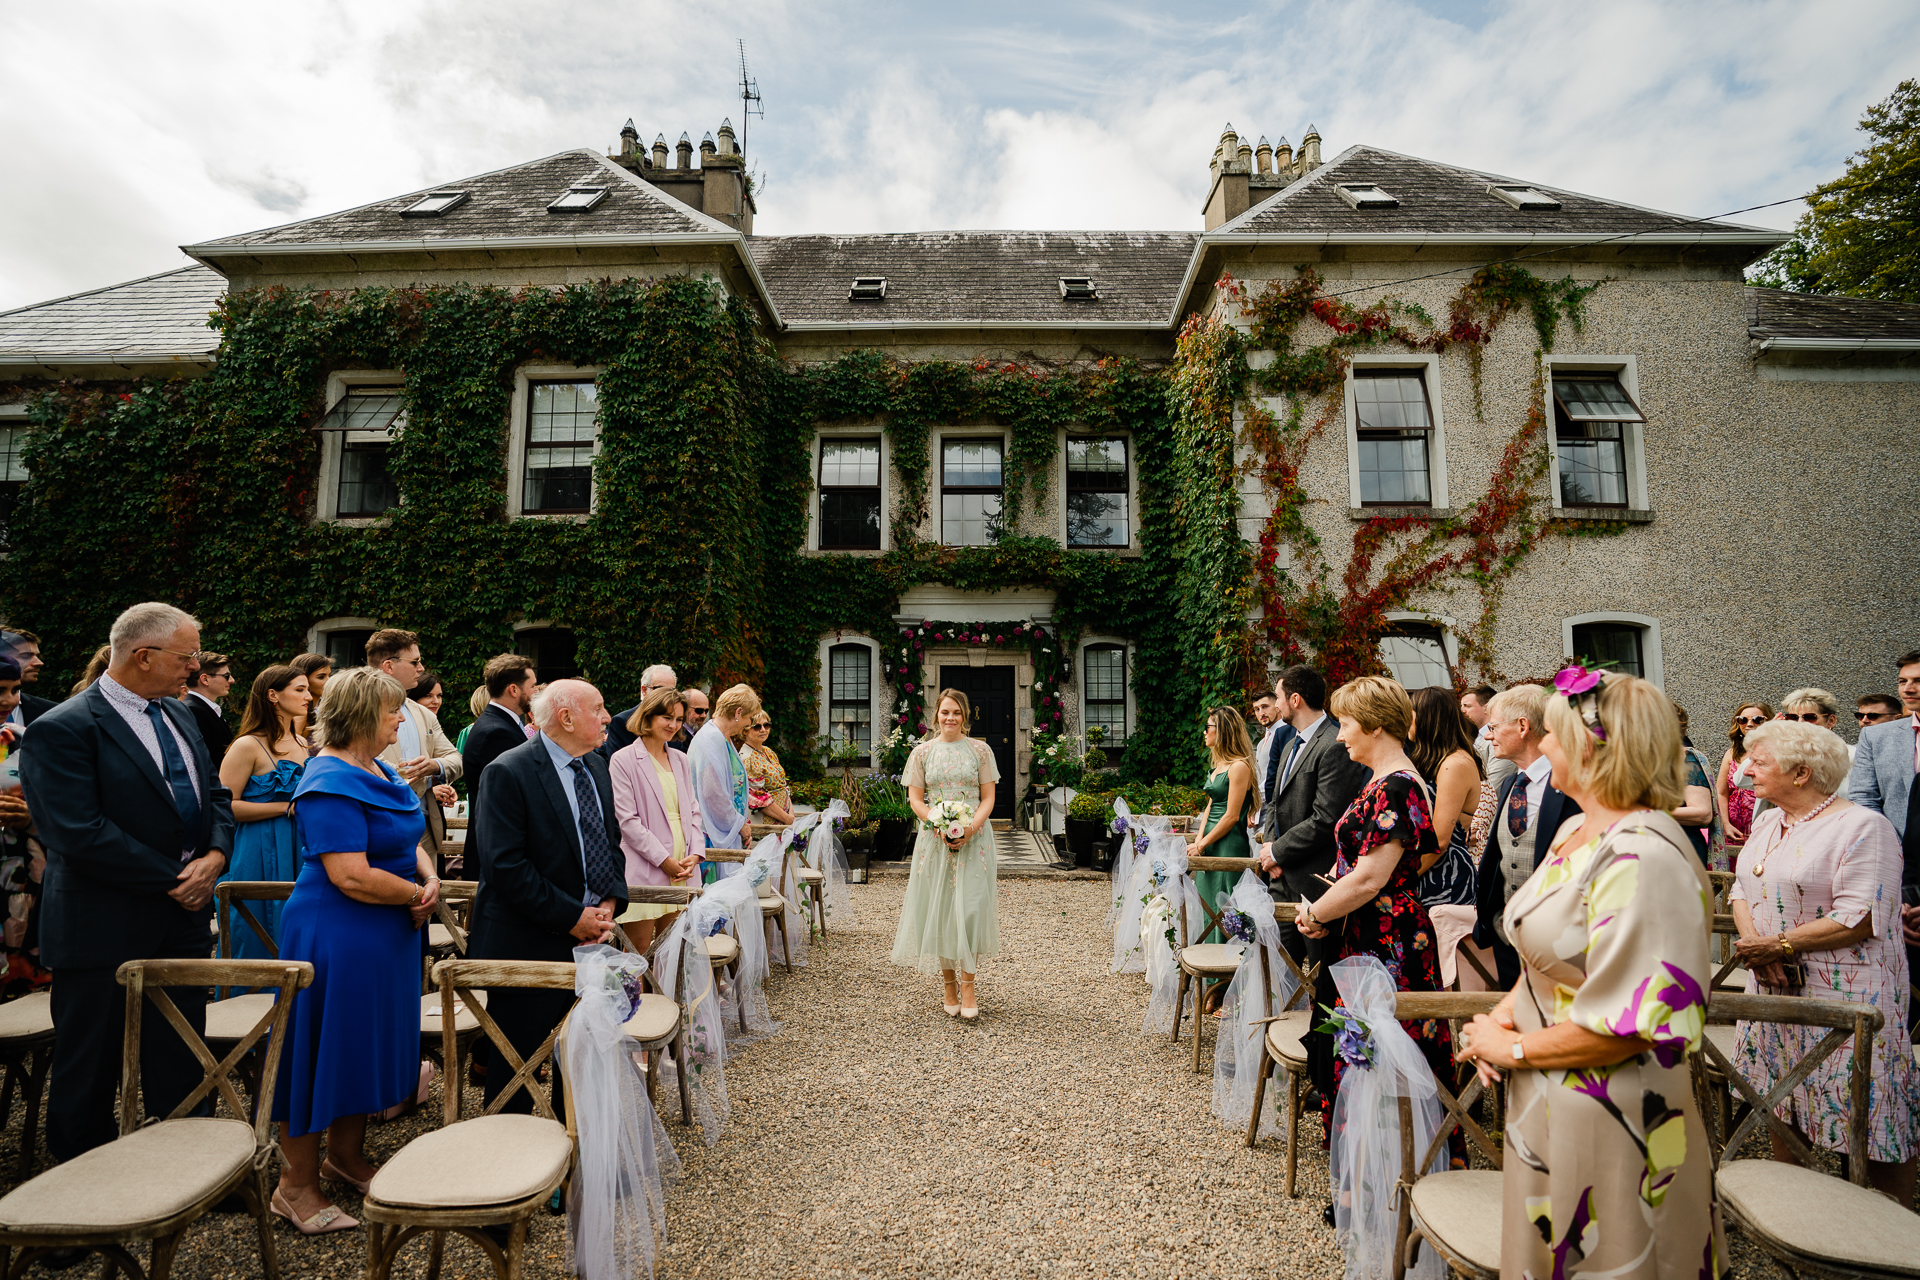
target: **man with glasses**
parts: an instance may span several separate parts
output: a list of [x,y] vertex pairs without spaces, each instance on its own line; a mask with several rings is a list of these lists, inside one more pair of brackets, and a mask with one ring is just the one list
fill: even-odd
[[396,769],[421,799],[428,829],[422,845],[438,866],[438,854],[445,837],[445,816],[441,808],[454,804],[457,798],[451,783],[463,775],[463,759],[441,727],[436,715],[411,697],[427,669],[415,632],[389,628],[376,631],[365,643],[367,663],[393,677],[407,693],[397,739],[378,757]]
[[[21,754],[21,784],[47,855],[40,928],[41,959],[54,973],[51,1013],[57,1031],[51,1069],[47,1138],[55,1161],[66,1161],[113,1140],[125,1017],[125,992],[115,980],[116,969],[128,959],[207,958],[214,884],[226,867],[235,829],[230,797],[180,695],[200,639],[197,622],[172,604],[135,604],[112,623],[110,665],[95,684],[39,717]],[[141,1027],[142,1083],[151,1113],[166,1115],[200,1082],[200,1067],[181,1039],[150,1004]],[[205,1028],[205,992],[176,987],[170,990],[175,1006],[197,1032]]]
[[669,747],[683,752],[688,751],[693,739],[707,722],[710,714],[710,705],[707,695],[695,686],[681,690],[684,704],[684,724],[681,733],[667,743]]
[[1900,700],[1896,695],[1872,694],[1859,698],[1855,715],[1858,724],[1861,729],[1888,722],[1901,716],[1903,712]]
[[[1884,815],[1901,835],[1903,851],[1902,922],[1911,967],[1920,965],[1920,823],[1913,797],[1920,792],[1915,776],[1920,773],[1920,650],[1910,651],[1897,658],[1897,688],[1905,716],[1863,728],[1847,786],[1848,799]],[[1920,1001],[1909,1012],[1909,1025],[1920,1016]]]
[[184,700],[192,713],[212,758],[217,762],[222,760],[233,738],[233,731],[226,721],[222,702],[232,687],[233,679],[228,655],[204,650],[196,655],[197,670],[190,675]]

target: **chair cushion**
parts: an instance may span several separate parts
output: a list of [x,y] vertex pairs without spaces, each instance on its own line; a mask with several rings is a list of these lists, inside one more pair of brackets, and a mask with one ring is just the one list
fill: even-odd
[[451,930],[444,924],[437,922],[428,922],[428,947],[435,949],[453,946],[453,936]]
[[823,871],[804,866],[797,869],[797,880],[803,884],[822,884],[825,878]]
[[[437,992],[421,997],[422,1037],[437,1039],[443,1034],[443,1011],[441,994]],[[479,1029],[479,1021],[467,1006],[466,998],[456,998],[455,1027],[456,1032],[467,1032]],[[488,993],[484,990],[473,990],[470,995],[483,1008],[487,1003]]]
[[245,1037],[272,1007],[275,996],[268,992],[259,992],[208,1003],[206,1007],[205,1037],[210,1045],[216,1042],[235,1042]]
[[1426,1175],[1416,1182],[1411,1191],[1412,1211],[1422,1225],[1424,1234],[1445,1244],[1448,1250],[1485,1272],[1497,1274],[1500,1268],[1502,1206],[1502,1173],[1491,1170],[1458,1170]]
[[1274,1021],[1268,1024],[1267,1041],[1269,1052],[1279,1061],[1303,1068],[1307,1059],[1303,1038],[1311,1028],[1311,1014],[1306,1010],[1293,1010],[1281,1015]]
[[716,966],[733,963],[740,955],[740,947],[737,939],[730,935],[722,933],[705,938],[705,944],[711,963]]
[[210,1195],[251,1162],[255,1150],[252,1126],[235,1119],[188,1117],[152,1125],[59,1164],[0,1199],[0,1226],[19,1232],[84,1234],[135,1228],[167,1220]]
[[1180,953],[1180,965],[1191,973],[1218,974],[1231,974],[1237,970],[1244,947],[1236,943],[1223,944],[1201,944],[1184,947]]
[[643,993],[638,1007],[622,1028],[629,1037],[644,1044],[670,1039],[680,1022],[680,1006],[673,998],[657,993]]
[[764,916],[783,913],[787,906],[785,899],[780,895],[776,893],[759,896],[758,901]]
[[0,1040],[28,1037],[53,1033],[50,992],[31,993],[0,1005]]
[[[1734,1059],[1737,1046],[1738,1030],[1736,1026],[1724,1024],[1709,1024],[1704,1029],[1704,1037],[1714,1045],[1730,1062]],[[1719,1068],[1710,1057],[1705,1057],[1703,1052],[1702,1063],[1706,1070],[1716,1076],[1722,1074]]]
[[1764,1249],[1779,1248],[1824,1262],[1823,1272],[1838,1264],[1845,1268],[1920,1276],[1920,1218],[1885,1196],[1835,1177],[1774,1160],[1746,1159],[1725,1162],[1715,1176],[1720,1199]]
[[461,1121],[415,1138],[377,1170],[366,1198],[389,1206],[443,1208],[508,1204],[549,1191],[565,1175],[573,1147],[562,1124],[530,1114],[498,1114]]

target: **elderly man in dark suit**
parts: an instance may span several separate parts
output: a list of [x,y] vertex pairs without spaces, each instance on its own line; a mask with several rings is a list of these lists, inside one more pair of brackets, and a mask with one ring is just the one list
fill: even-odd
[[[1339,724],[1324,711],[1328,686],[1324,677],[1311,667],[1296,665],[1283,672],[1279,685],[1280,715],[1293,730],[1292,740],[1275,749],[1269,762],[1273,775],[1258,831],[1258,864],[1283,901],[1315,900],[1326,887],[1317,877],[1329,873],[1336,856],[1332,829],[1368,780],[1367,770],[1353,762],[1337,739]],[[1307,956],[1310,944],[1288,924],[1280,926],[1287,950],[1298,959]]]
[[[472,818],[480,886],[474,903],[470,956],[487,959],[569,961],[576,946],[609,940],[616,917],[627,905],[624,858],[607,764],[598,752],[610,718],[599,691],[582,680],[556,680],[534,699],[533,716],[541,735],[495,758],[481,780]],[[522,1059],[537,1050],[565,1016],[574,998],[569,992],[499,989],[490,992],[488,1009]],[[512,1075],[496,1060],[487,1072],[486,1098],[490,1102]],[[518,1091],[505,1105],[507,1111],[529,1111],[532,1099]]]
[[1502,920],[1507,902],[1539,865],[1563,823],[1581,812],[1579,804],[1551,785],[1551,765],[1539,749],[1546,733],[1544,719],[1549,693],[1542,685],[1521,683],[1495,696],[1489,704],[1488,734],[1498,758],[1513,761],[1517,771],[1500,786],[1492,830],[1479,865],[1476,882],[1476,922],[1471,940],[1495,955],[1498,989],[1511,990],[1521,975],[1519,956],[1506,937]]
[[[125,998],[114,972],[127,959],[207,957],[213,886],[227,864],[234,831],[231,798],[180,695],[200,637],[195,619],[169,604],[145,602],[123,612],[111,627],[111,664],[97,683],[38,718],[22,751],[22,785],[47,855],[41,922],[42,960],[53,970],[52,1013],[57,1035],[50,1077],[48,1141],[56,1160],[68,1160],[115,1138],[114,1100],[121,1070]],[[143,1084],[149,1113],[165,1115],[199,1082],[202,1071],[177,1034],[149,1006],[142,1029]],[[204,994],[176,988],[171,996],[191,1026],[204,1028]]]

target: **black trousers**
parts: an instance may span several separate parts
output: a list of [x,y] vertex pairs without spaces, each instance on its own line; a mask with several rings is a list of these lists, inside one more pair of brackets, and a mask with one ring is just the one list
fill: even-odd
[[[573,992],[539,989],[491,988],[486,1008],[523,1062],[532,1056],[567,1015],[575,999]],[[515,1074],[501,1053],[493,1053],[489,1061],[483,1097],[489,1106]],[[524,1087],[519,1089],[504,1103],[502,1110],[507,1113],[533,1113],[533,1100]],[[562,1098],[557,1067],[550,1061],[546,1067],[552,1088],[551,1101],[556,1116],[561,1115]],[[539,1087],[536,1076],[531,1087]]]
[[[49,1075],[47,1138],[54,1159],[62,1163],[118,1137],[116,1098],[122,1074],[126,989],[114,979],[117,966],[96,968],[62,968],[53,973],[50,1008],[57,1035]],[[140,1076],[145,1117],[166,1117],[202,1080],[205,1073],[184,1042],[151,1002],[143,999]],[[181,915],[181,922],[154,952],[153,958],[207,958],[212,946],[204,915]],[[165,989],[191,1027],[204,1034],[206,989],[177,985]]]

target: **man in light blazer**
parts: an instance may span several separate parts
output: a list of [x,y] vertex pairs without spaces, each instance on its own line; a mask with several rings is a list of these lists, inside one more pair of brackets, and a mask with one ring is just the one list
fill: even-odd
[[1903,718],[1865,728],[1860,734],[1848,785],[1848,797],[1855,803],[1884,815],[1901,835],[1903,849],[1902,920],[1911,965],[1920,964],[1920,907],[1912,903],[1920,894],[1920,823],[1914,809],[1916,773],[1920,773],[1920,649],[1904,653],[1897,661],[1897,690],[1907,714]]
[[[1324,711],[1327,691],[1326,678],[1309,666],[1293,666],[1281,674],[1279,688],[1282,717],[1294,732],[1292,741],[1276,749],[1272,789],[1262,809],[1257,860],[1274,891],[1286,901],[1317,898],[1327,886],[1315,877],[1329,873],[1336,855],[1332,829],[1368,780],[1367,770],[1353,762],[1337,739],[1338,723]],[[1287,923],[1281,925],[1282,940],[1296,960],[1307,956],[1310,945]]]
[[[214,884],[226,867],[235,829],[230,798],[188,709],[177,700],[199,639],[196,621],[165,603],[144,603],[125,610],[111,626],[111,664],[96,684],[39,716],[20,752],[23,793],[47,853],[40,931],[42,960],[53,971],[52,1012],[56,1033],[51,1069],[47,1137],[55,1161],[69,1160],[116,1137],[114,1098],[120,1081],[126,994],[114,977],[119,964],[134,959],[207,957]],[[149,1004],[141,1029],[142,1082],[149,1114],[166,1115],[201,1081],[201,1068],[178,1035]],[[205,991],[175,987],[170,995],[191,1027],[204,1031]]]
[[[438,854],[446,835],[443,806],[454,804],[456,797],[450,784],[463,775],[462,757],[443,731],[436,715],[409,696],[405,703],[398,739],[379,755],[408,781],[421,800],[427,830],[422,843],[438,865]],[[367,663],[393,677],[411,695],[426,671],[416,633],[392,628],[376,631],[366,642]]]

